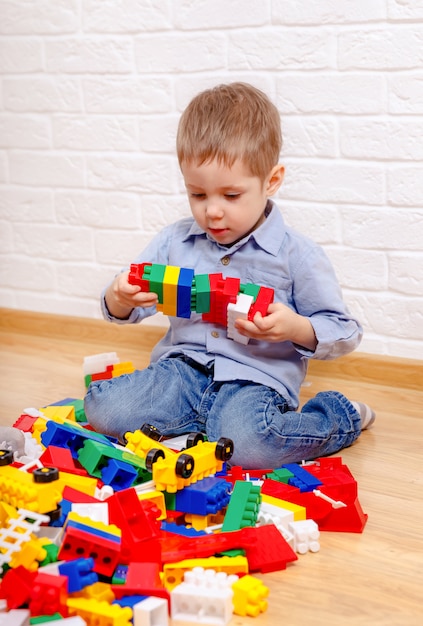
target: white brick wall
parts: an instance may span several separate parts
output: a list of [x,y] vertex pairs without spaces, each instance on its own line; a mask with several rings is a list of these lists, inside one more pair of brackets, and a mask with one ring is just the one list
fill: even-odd
[[245,79],[266,91],[278,105],[283,120],[286,181],[277,198],[288,222],[320,242],[333,260],[350,308],[362,320],[366,332],[360,351],[422,359],[423,338],[423,0],[321,0],[312,3],[295,0],[162,0],[121,0],[102,2],[95,0],[0,0],[0,306],[99,318],[98,296],[102,287],[120,267],[127,264],[161,227],[189,213],[173,147],[179,115],[195,92],[220,82]]

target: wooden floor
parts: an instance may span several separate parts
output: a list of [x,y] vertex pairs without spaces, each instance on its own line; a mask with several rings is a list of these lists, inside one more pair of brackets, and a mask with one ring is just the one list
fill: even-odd
[[[360,502],[369,519],[363,534],[321,533],[321,552],[303,555],[284,571],[260,576],[270,590],[268,611],[257,618],[234,618],[230,626],[299,625],[307,624],[318,625],[415,626],[423,624],[423,362],[402,361],[370,359],[369,364],[359,355],[329,364],[313,364],[302,393],[303,401],[321,390],[337,389],[353,399],[360,399],[372,405],[378,414],[373,428],[363,434],[354,446],[342,452],[342,457],[358,481]],[[124,328],[96,321],[53,317],[0,310],[0,344],[1,362],[0,424],[10,426],[26,407],[40,407],[67,397],[83,397],[82,357],[101,352],[116,351],[122,360],[131,360],[137,368],[147,364],[151,347],[163,330],[147,326]]]

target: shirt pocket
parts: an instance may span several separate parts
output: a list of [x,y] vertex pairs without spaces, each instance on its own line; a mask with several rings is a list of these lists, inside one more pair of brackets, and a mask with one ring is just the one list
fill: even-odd
[[295,310],[295,306],[293,296],[293,281],[289,278],[279,275],[254,269],[255,270],[247,270],[247,281],[256,285],[268,287],[274,289],[274,302],[279,302],[291,307]]

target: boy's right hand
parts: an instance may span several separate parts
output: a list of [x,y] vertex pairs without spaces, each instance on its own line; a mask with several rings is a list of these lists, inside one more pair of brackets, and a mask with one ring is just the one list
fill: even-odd
[[157,294],[149,292],[142,292],[139,286],[128,283],[129,270],[118,275],[107,289],[105,297],[108,310],[111,315],[119,319],[124,319],[128,318],[132,310],[136,307],[142,307],[144,308],[153,306],[157,304],[158,298]]

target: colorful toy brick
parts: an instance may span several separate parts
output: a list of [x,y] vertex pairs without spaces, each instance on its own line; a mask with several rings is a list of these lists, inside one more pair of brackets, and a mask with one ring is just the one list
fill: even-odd
[[254,485],[248,482],[237,481],[234,486],[224,520],[222,530],[223,532],[240,529],[249,526],[255,526],[261,503],[260,486]]
[[59,573],[67,578],[67,589],[69,593],[79,591],[85,587],[93,584],[98,581],[98,575],[93,571],[94,565],[94,560],[91,556],[90,558],[80,558],[62,563],[59,566]]
[[185,573],[184,582],[174,588],[171,594],[171,613],[172,619],[182,621],[185,625],[191,622],[226,626],[231,621],[233,610],[232,600],[234,593],[231,586],[238,578],[234,575],[229,576],[223,572],[218,573],[213,570],[205,570],[199,566],[190,571]]
[[77,615],[83,618],[86,622],[87,626],[93,626],[99,624],[103,624],[109,626],[132,626],[132,610],[128,607],[121,607],[116,604],[111,605],[107,602],[83,598],[68,598],[67,603],[69,616]]
[[177,492],[175,503],[176,510],[197,515],[205,516],[215,514],[228,505],[231,498],[230,493],[230,485],[225,480],[215,477],[207,477]]
[[267,610],[268,605],[267,598],[269,594],[269,589],[258,579],[249,575],[247,575],[232,583],[232,589],[234,593],[233,600],[233,611],[236,615],[256,617],[261,613]]
[[320,545],[319,540],[320,534],[318,526],[314,520],[309,519],[309,520],[294,521],[289,523],[289,529],[292,533],[294,538],[294,550],[300,554],[304,554],[309,551],[314,552],[318,552],[320,549]]
[[216,572],[224,572],[229,575],[230,574],[243,575],[247,574],[249,570],[247,557],[238,555],[239,556],[220,556],[218,557],[212,556],[202,559],[188,559],[174,563],[168,563],[163,566],[163,583],[166,588],[171,591],[178,585],[182,583],[184,576],[187,572],[199,567],[205,570],[212,570]]
[[[59,476],[58,472],[44,473],[41,471],[35,471],[31,474],[23,472],[16,468],[9,465],[5,467],[1,467],[0,476],[0,489],[1,497],[3,501],[16,507],[25,509],[43,514],[56,510],[60,501],[62,496],[58,480]],[[46,480],[48,474],[48,482],[37,482],[39,479]]]

